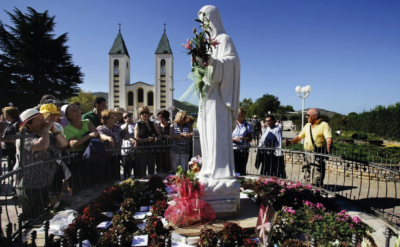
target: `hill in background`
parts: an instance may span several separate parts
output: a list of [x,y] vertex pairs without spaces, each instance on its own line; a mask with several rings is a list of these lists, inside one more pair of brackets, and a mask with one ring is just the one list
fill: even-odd
[[[189,114],[192,113],[198,113],[198,106],[185,102],[181,102],[177,100],[174,100],[174,105],[177,109],[185,111]],[[104,92],[90,92],[97,97],[104,97],[106,100],[108,105],[108,93]]]
[[[332,117],[334,114],[338,114],[343,115],[343,114],[327,110],[319,108],[318,108],[321,114],[322,115],[329,116],[327,117]],[[306,112],[311,108],[306,108],[305,111]],[[295,111],[301,114],[301,110],[297,111]]]

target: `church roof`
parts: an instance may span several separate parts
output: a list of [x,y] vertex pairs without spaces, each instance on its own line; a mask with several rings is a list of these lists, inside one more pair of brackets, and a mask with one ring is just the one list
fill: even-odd
[[169,44],[169,41],[166,34],[165,29],[164,32],[161,38],[157,48],[155,54],[172,54],[172,51]]
[[109,53],[110,54],[125,54],[129,57],[130,57],[124,41],[122,37],[122,35],[120,31],[117,36]]
[[137,82],[129,84],[131,85],[138,84],[144,84],[150,86],[155,86],[151,84],[150,84],[140,81]]

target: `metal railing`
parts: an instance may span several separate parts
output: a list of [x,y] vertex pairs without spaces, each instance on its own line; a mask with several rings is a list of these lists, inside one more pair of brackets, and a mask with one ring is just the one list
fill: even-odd
[[[1,198],[2,204],[0,213],[2,221],[8,223],[0,225],[0,235],[10,240],[15,240],[22,245],[22,229],[26,228],[33,220],[50,209],[54,203],[50,198],[64,192],[72,196],[79,194],[83,190],[102,184],[108,183],[132,176],[143,177],[149,174],[168,174],[171,172],[170,153],[171,143],[167,142],[150,143],[143,146],[111,149],[107,149],[107,158],[103,164],[87,164],[80,153],[71,154],[43,161],[31,163],[25,159],[23,167],[0,176],[1,187],[6,194]],[[318,154],[317,158],[321,160],[326,169],[324,178],[319,181],[321,188],[331,193],[341,196],[372,210],[380,215],[394,226],[398,227],[400,223],[400,202],[397,191],[400,173],[397,167],[372,162],[348,153],[347,156],[338,155],[332,154]],[[246,166],[247,175],[266,176],[274,176],[304,183],[313,183],[304,177],[304,172],[308,155],[316,155],[314,153],[288,149],[279,149],[268,147],[249,147],[240,146],[234,151],[242,155],[248,155]],[[32,207],[24,207],[19,194],[17,199],[12,190],[21,178],[27,179],[34,174],[44,174],[44,168],[61,160],[72,173],[71,178],[65,179],[64,166],[59,166],[50,185],[39,190],[26,188],[25,197],[35,198],[39,202]],[[276,151],[280,152],[280,158],[272,157]],[[264,161],[256,167],[256,165],[260,160]],[[272,162],[268,163],[269,158]]]

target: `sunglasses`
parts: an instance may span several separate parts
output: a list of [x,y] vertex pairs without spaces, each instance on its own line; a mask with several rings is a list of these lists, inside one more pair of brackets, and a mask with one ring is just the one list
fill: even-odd
[[131,115],[129,114],[125,116],[124,119],[129,118],[131,118]]
[[149,112],[141,112],[140,115],[149,114]]

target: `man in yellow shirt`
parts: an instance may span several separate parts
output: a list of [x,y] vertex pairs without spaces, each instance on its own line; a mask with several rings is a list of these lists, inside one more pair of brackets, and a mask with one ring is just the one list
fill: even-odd
[[[304,147],[305,151],[321,153],[327,153],[331,151],[333,141],[330,127],[328,123],[322,121],[319,110],[315,108],[312,108],[307,111],[307,115],[308,123],[305,125],[300,134],[291,141],[285,140],[285,145],[290,145],[295,144],[299,142],[304,138]],[[302,167],[302,178],[318,187],[323,187],[325,174],[325,164],[322,157],[314,154],[306,154],[306,165]]]

